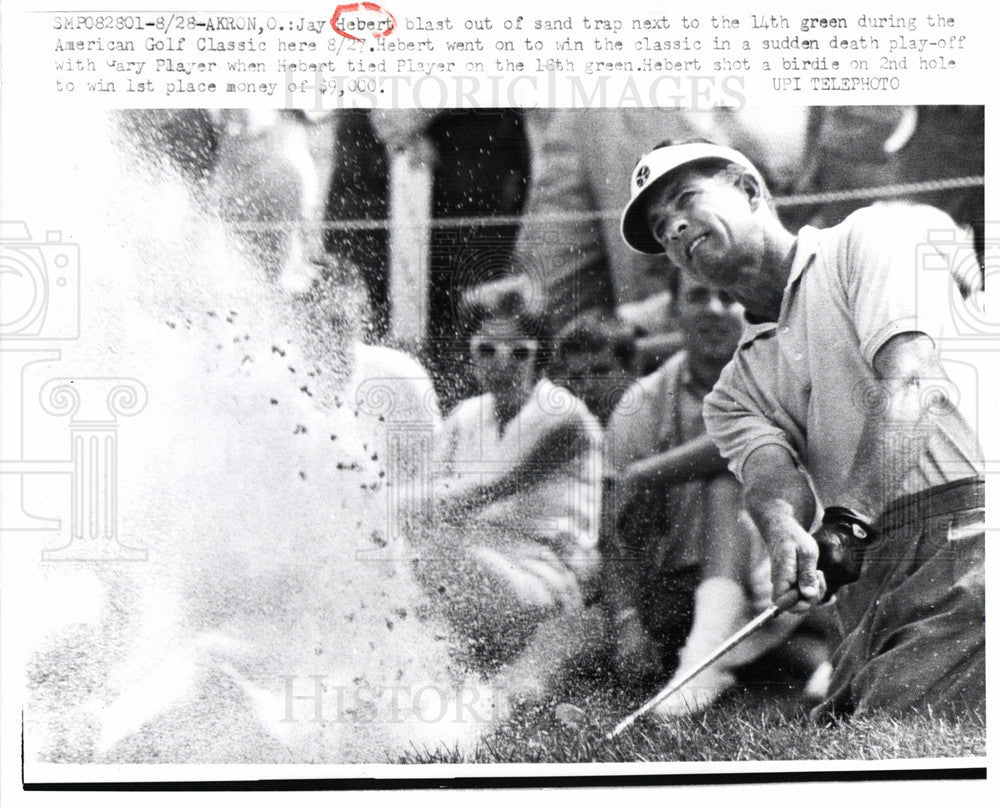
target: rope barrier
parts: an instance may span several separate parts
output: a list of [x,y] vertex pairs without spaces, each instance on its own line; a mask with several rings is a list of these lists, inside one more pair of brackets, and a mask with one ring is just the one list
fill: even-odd
[[902,196],[916,195],[941,191],[984,186],[984,176],[967,176],[965,177],[947,178],[858,189],[789,195],[774,199],[776,207],[793,207],[837,202],[884,198],[893,199]]
[[[984,186],[984,176],[966,176],[854,189],[786,195],[773,198],[776,208],[798,207],[839,202],[887,199],[951,190]],[[467,228],[481,226],[517,226],[529,217],[534,223],[554,224],[586,221],[617,220],[621,215],[621,209],[596,211],[574,211],[559,213],[501,216],[463,216],[431,219],[430,227],[449,228]],[[229,219],[229,223],[237,229],[262,231],[285,230],[292,226],[312,230],[320,229],[342,231],[389,231],[390,220],[355,219],[351,220],[251,222]]]

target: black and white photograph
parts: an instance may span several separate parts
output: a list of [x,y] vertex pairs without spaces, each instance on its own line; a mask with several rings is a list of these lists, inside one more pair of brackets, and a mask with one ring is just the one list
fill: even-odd
[[4,744],[19,737],[22,784],[371,778],[354,767],[387,764],[386,779],[462,776],[503,786],[534,775],[492,764],[541,764],[547,778],[574,763],[573,775],[675,774],[718,779],[736,761],[780,783],[784,771],[943,771],[960,780],[986,777],[986,573],[987,379],[1000,333],[985,315],[996,243],[986,211],[986,104],[849,104],[737,103],[708,107],[544,106],[369,108],[190,107],[40,107],[31,127],[5,125],[2,289]]

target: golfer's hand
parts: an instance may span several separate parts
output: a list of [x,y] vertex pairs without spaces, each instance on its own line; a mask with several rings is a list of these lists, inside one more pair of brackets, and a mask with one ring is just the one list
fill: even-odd
[[843,586],[857,580],[860,574],[863,551],[859,554],[853,538],[846,529],[824,524],[813,534],[819,550],[818,566],[826,581],[829,595],[833,594]]
[[776,520],[769,524],[766,537],[771,556],[772,596],[775,602],[791,589],[798,589],[799,602],[788,610],[793,613],[803,612],[822,601],[827,590],[823,574],[817,567],[819,548],[813,537],[801,527],[795,519],[790,516],[783,519]]

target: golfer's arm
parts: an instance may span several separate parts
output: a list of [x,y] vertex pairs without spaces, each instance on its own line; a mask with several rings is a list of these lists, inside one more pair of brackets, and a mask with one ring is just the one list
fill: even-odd
[[839,495],[837,504],[851,507],[873,518],[881,514],[888,502],[901,491],[904,478],[920,461],[926,450],[930,434],[938,424],[943,422],[946,430],[953,435],[967,434],[969,445],[976,445],[975,435],[946,395],[949,385],[932,339],[919,331],[895,335],[879,349],[873,360],[873,366],[883,393],[879,405],[869,413],[848,478],[848,487]]
[[783,524],[796,523],[800,528],[808,530],[815,514],[815,498],[806,478],[787,449],[776,444],[768,444],[759,447],[750,454],[743,466],[744,499],[747,509],[765,538],[783,533],[778,528]]

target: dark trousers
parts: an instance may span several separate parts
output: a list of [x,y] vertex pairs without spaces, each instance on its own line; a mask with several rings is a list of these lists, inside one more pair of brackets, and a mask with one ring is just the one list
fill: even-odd
[[892,503],[875,526],[880,537],[867,551],[859,580],[839,591],[835,604],[842,640],[833,657],[834,672],[827,700],[813,710],[816,717],[832,712],[902,711],[913,708],[942,711],[985,708],[984,480],[972,478],[935,487]]

